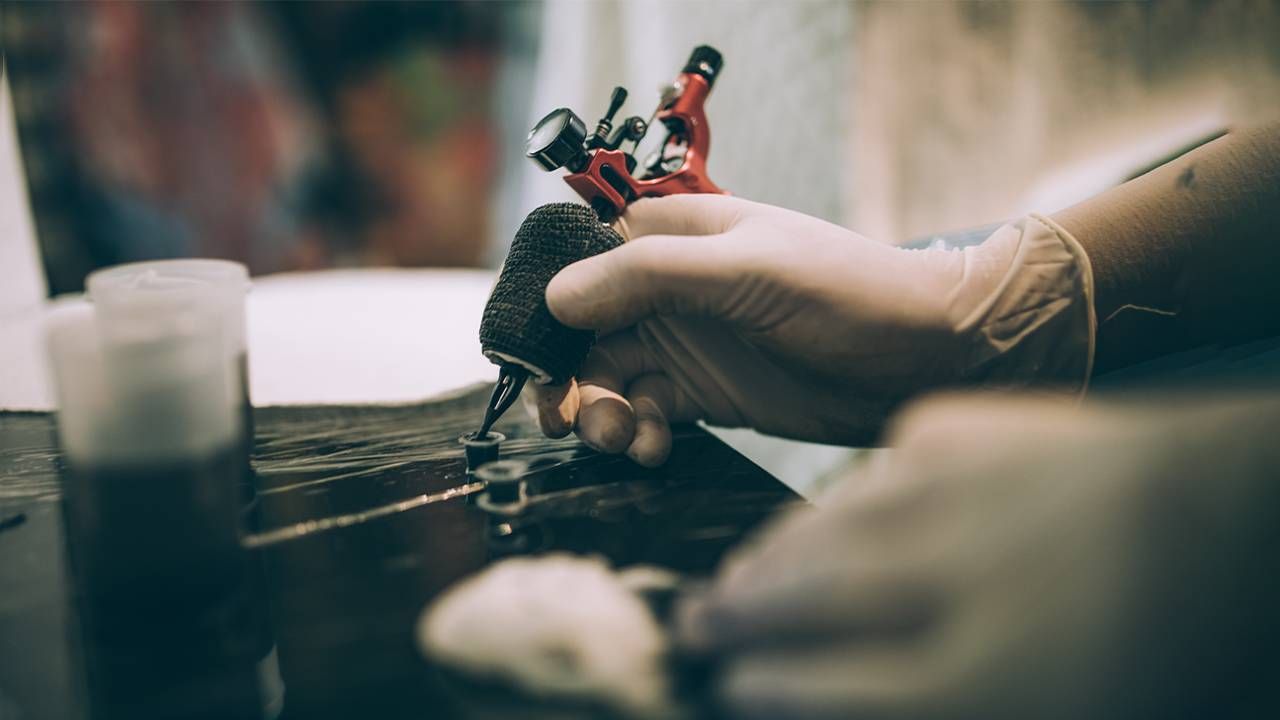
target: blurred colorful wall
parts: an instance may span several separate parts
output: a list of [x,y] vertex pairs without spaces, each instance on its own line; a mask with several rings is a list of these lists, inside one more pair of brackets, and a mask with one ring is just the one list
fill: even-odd
[[1097,192],[1234,124],[1280,112],[1280,6],[1273,0],[1163,0],[1159,2],[926,2],[818,0],[443,0],[436,2],[0,3],[0,29],[42,258],[51,294],[75,290],[94,267],[132,260],[199,254],[245,261],[255,273],[356,266],[496,266],[523,215],[542,202],[575,198],[556,174],[544,173],[522,158],[524,134],[536,119],[554,107],[570,106],[591,125],[604,109],[614,84],[632,91],[622,114],[650,115],[660,84],[670,81],[695,44],[710,43],[724,52],[726,66],[707,105],[712,134],[710,175],[735,195],[816,215],[890,242],[997,221],[1031,210],[1050,211]]
[[473,266],[484,263],[498,159],[494,93],[513,52],[531,54],[528,28],[537,16],[536,4],[504,2],[359,3],[174,3],[92,2],[84,3],[5,3],[0,27],[33,213],[51,294],[76,290],[92,268],[127,261],[196,255],[245,261],[255,274],[350,265]]

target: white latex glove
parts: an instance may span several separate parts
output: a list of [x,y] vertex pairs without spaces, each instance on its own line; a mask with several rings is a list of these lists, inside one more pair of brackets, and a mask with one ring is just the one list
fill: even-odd
[[636,201],[616,225],[628,243],[614,250],[569,266],[553,279],[546,292],[550,312],[569,326],[597,329],[604,334],[587,359],[576,385],[534,390],[543,432],[557,438],[576,428],[584,442],[604,452],[624,452],[645,466],[663,463],[671,446],[669,423],[703,419],[715,425],[752,427],[768,434],[823,442],[866,443],[896,405],[924,389],[966,383],[1008,386],[1049,383],[1078,394],[1090,373],[1094,328],[1089,261],[1076,241],[1045,219],[1033,217],[1002,228],[980,246],[959,251],[902,249],[870,240],[832,224],[794,212],[727,196],[688,195]]
[[1274,652],[1280,636],[1280,575],[1275,568],[1280,536],[1280,483],[1274,482],[1280,455],[1270,435],[1280,417],[1280,397],[1265,413],[1237,408],[1074,409],[1036,401],[981,398],[931,401],[906,413],[886,459],[839,489],[829,504],[788,514],[725,563],[711,590],[678,609],[683,643],[723,658],[721,697],[735,716],[770,718],[981,718],[1226,717],[1246,704],[1257,712],[1280,671]]

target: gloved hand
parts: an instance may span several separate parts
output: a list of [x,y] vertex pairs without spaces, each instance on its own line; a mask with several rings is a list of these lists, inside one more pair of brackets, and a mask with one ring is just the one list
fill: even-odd
[[1078,242],[1045,218],[1032,217],[1002,228],[980,246],[957,251],[903,249],[875,242],[832,224],[801,214],[724,195],[686,195],[636,201],[616,224],[627,244],[565,268],[546,288],[550,312],[567,325],[605,333],[587,359],[576,385],[536,388],[533,397],[544,433],[559,438],[575,428],[586,443],[604,452],[626,452],[641,465],[660,465],[670,450],[669,422],[704,420],[719,426],[749,426],[769,434],[815,441],[852,444],[870,441],[894,406],[924,389],[967,382],[1012,386],[1055,384],[1078,393],[1090,373],[1094,327],[1089,262]]
[[932,401],[906,412],[885,459],[850,480],[826,503],[788,514],[725,562],[710,590],[678,607],[679,637],[687,647],[721,657],[724,673],[717,691],[733,715],[749,717],[932,718],[1275,717],[1276,704],[1256,715],[1231,714],[1243,705],[1274,702],[1275,642],[1280,639],[1280,581],[1274,557],[1280,546],[1280,487],[1273,478],[1280,456],[1266,428],[1280,420],[1280,401],[1261,414],[1249,408],[1072,408],[1034,400],[981,397]]

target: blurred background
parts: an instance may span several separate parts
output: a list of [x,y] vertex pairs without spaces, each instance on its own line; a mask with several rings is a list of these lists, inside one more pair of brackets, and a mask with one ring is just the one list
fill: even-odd
[[802,210],[893,243],[1000,220],[1031,209],[1051,211],[1106,188],[1239,123],[1276,109],[1280,85],[1280,4],[1270,0],[1083,3],[587,0],[464,1],[410,3],[5,3],[0,11],[6,83],[11,97],[0,154],[5,292],[44,296],[79,290],[89,270],[118,262],[198,255],[240,260],[256,274],[353,266],[486,267],[497,265],[523,215],[542,202],[573,197],[558,176],[543,173],[522,157],[524,136],[537,117],[568,105],[589,122],[601,115],[615,83],[632,91],[623,113],[649,115],[659,85],[672,79],[695,44],[709,43],[723,51],[727,64],[707,107],[712,126],[711,177],[736,195]]

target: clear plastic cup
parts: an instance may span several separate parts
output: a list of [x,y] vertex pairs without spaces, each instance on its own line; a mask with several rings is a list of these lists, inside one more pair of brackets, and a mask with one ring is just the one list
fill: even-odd
[[101,310],[92,304],[64,302],[53,306],[46,321],[46,341],[58,399],[60,440],[69,460],[74,463],[138,463],[161,462],[209,454],[235,444],[241,431],[238,406],[228,388],[237,382],[222,353],[222,330],[206,322],[207,317],[199,311],[173,314],[164,327],[134,328],[126,335],[113,335],[104,325]]
[[101,309],[104,327],[108,329],[114,325],[162,321],[165,315],[198,307],[216,316],[222,324],[228,356],[241,359],[247,352],[245,298],[251,285],[246,267],[233,261],[210,259],[185,259],[142,262],[119,265],[95,271],[88,276],[86,283],[88,298]]
[[173,326],[120,339],[105,333],[98,308],[83,304],[56,305],[47,319],[46,336],[58,402],[58,432],[65,463],[64,485],[69,540],[74,544],[77,574],[85,586],[107,594],[188,575],[188,568],[201,567],[200,577],[215,583],[237,567],[240,507],[239,486],[243,465],[240,416],[227,388],[235,381],[221,352],[222,333],[196,313],[176,314]]
[[[58,403],[58,432],[64,460],[62,478],[67,546],[87,675],[91,709],[115,716],[187,715],[187,698],[197,697],[201,711],[232,718],[267,712],[283,689],[262,680],[278,676],[258,557],[241,548],[242,482],[245,464],[240,406],[230,390],[238,381],[225,353],[226,332],[206,303],[199,302],[153,314],[144,321],[129,313],[110,322],[99,304],[57,300],[46,317],[46,342]],[[217,676],[218,698],[190,694],[190,687],[206,687]]]
[[182,318],[197,317],[216,326],[221,336],[221,350],[238,382],[231,388],[233,400],[240,405],[246,451],[252,450],[253,428],[248,372],[246,322],[246,295],[251,286],[245,265],[231,261],[212,259],[182,259],[131,263],[102,269],[89,274],[86,283],[88,296],[98,310],[102,332],[110,339],[124,341],[131,337],[179,329]]

